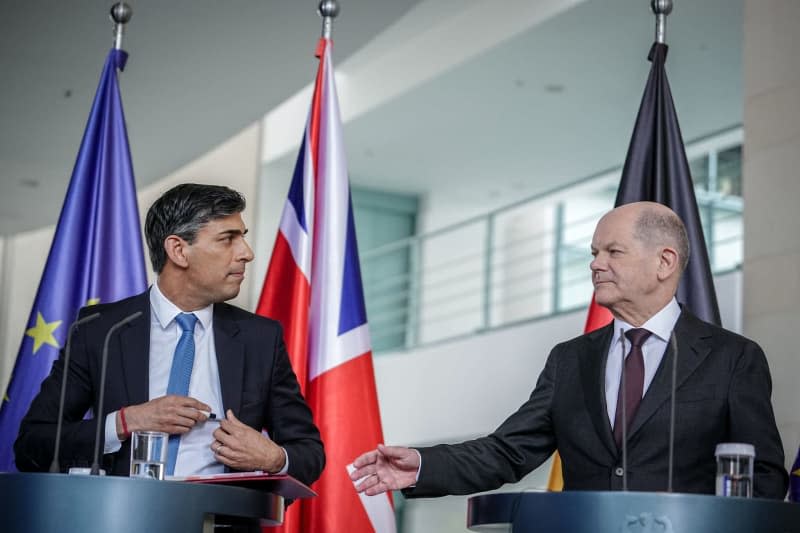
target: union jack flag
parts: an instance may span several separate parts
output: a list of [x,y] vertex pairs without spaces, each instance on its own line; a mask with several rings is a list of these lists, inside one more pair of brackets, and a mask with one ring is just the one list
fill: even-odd
[[291,362],[321,433],[325,445],[327,464],[322,476],[313,486],[319,496],[311,500],[295,502],[287,512],[284,531],[341,532],[395,532],[395,524],[390,495],[369,496],[356,494],[346,468],[355,457],[383,441],[372,361],[371,344],[365,308],[348,175],[331,56],[331,41],[322,38],[316,51],[320,61],[310,113],[258,307],[256,313],[278,320],[283,326]]

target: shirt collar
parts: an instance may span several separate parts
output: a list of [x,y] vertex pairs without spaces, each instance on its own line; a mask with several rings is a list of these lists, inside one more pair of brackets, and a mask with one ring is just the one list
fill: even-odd
[[[184,312],[168,299],[160,290],[157,281],[152,285],[150,292],[150,303],[153,314],[156,318],[162,328],[165,329],[173,322],[177,315]],[[197,317],[204,330],[207,331],[211,326],[213,315],[213,303],[199,310],[192,311]]]
[[[668,343],[670,339],[671,334],[680,315],[681,309],[674,296],[668,304],[648,320],[640,327],[646,329],[663,341]],[[620,337],[620,328],[625,332],[635,327],[623,320],[614,318],[614,330],[612,340],[612,346],[618,342]]]

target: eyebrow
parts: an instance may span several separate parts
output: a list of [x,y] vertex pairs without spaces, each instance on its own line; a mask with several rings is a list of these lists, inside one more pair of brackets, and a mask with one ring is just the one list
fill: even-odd
[[625,249],[626,247],[622,244],[616,241],[612,241],[603,246],[597,246],[593,243],[590,244],[590,249],[594,251],[594,250],[598,250],[601,248],[609,249],[607,248],[617,247]]
[[219,236],[228,235],[241,235],[243,236],[247,234],[249,230],[247,229],[242,230],[236,229],[227,229],[229,230],[224,230],[218,233]]

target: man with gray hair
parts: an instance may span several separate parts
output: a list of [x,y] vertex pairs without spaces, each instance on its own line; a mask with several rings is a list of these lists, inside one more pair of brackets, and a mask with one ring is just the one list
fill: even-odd
[[[788,483],[783,450],[770,401],[771,379],[765,355],[755,342],[699,319],[675,301],[678,283],[690,253],[684,225],[673,211],[657,203],[639,202],[613,209],[599,221],[593,237],[591,270],[596,302],[610,310],[615,319],[610,325],[555,346],[529,399],[490,435],[463,443],[414,449],[381,445],[355,459],[352,479],[360,482],[358,490],[369,495],[402,488],[407,497],[426,497],[487,491],[518,480],[544,462],[558,448],[562,461],[565,490],[620,490],[626,475],[629,490],[664,491],[668,486],[670,408],[673,358],[677,356],[676,403],[673,488],[676,492],[715,493],[715,446],[722,442],[748,442],[756,447],[754,496],[783,499]],[[627,473],[622,462],[623,434],[627,445]],[[625,387],[621,386],[622,364],[625,368]],[[673,332],[676,346],[670,346]]]
[[[80,310],[79,318],[97,312],[101,317],[78,328],[72,340],[72,358],[68,369],[63,368],[63,357],[58,359],[23,421],[15,444],[16,464],[20,470],[46,470],[51,463],[62,373],[69,371],[69,386],[66,394],[60,464],[66,467],[90,465],[94,447],[95,421],[84,420],[85,413],[96,405],[98,392],[105,385],[104,423],[103,464],[110,474],[128,475],[131,432],[146,430],[170,433],[167,475],[214,474],[230,469],[290,474],[308,485],[319,477],[325,462],[322,442],[288,359],[280,324],[223,302],[236,297],[253,253],[245,238],[247,231],[241,216],[246,200],[237,192],[222,186],[183,184],[166,191],[149,209],[145,225],[145,235],[157,280],[147,292],[118,302],[101,304]],[[99,383],[101,345],[111,325],[138,311],[144,316],[124,326],[110,341],[106,384]]]

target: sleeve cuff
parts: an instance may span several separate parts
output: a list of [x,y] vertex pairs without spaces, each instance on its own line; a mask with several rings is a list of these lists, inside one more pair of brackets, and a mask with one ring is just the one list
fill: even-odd
[[415,479],[415,484],[408,488],[412,488],[415,487],[419,479],[420,474],[422,465],[422,458],[420,452],[416,449],[412,448],[414,452],[418,455],[419,459],[419,467],[418,467]]
[[117,435],[116,426],[116,420],[117,410],[108,414],[107,415],[105,421],[105,429],[104,433],[105,437],[103,454],[107,454],[114,453],[120,450],[122,444]]
[[286,474],[288,473],[289,463],[289,459],[288,454],[285,449],[286,448],[281,447],[281,451],[282,450],[284,454],[285,460],[283,468],[279,471],[275,473],[279,475]]

